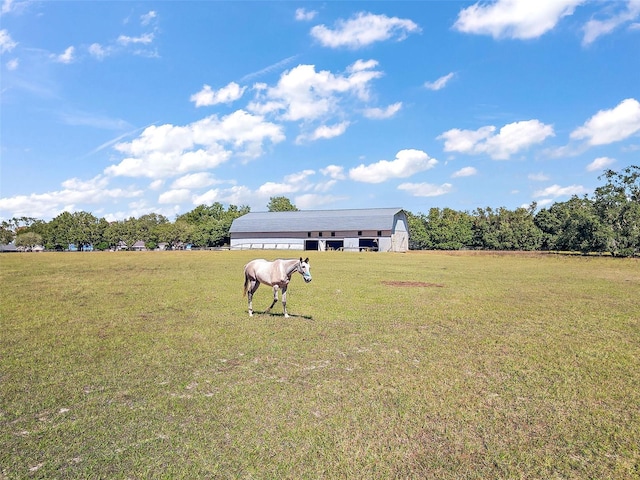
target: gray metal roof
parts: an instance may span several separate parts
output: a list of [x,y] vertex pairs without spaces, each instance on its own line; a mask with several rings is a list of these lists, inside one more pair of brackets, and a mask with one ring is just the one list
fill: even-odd
[[234,220],[229,233],[278,232],[336,231],[352,230],[392,230],[394,223],[394,216],[398,213],[404,211],[400,208],[377,208],[371,209],[319,210],[278,212],[251,212]]

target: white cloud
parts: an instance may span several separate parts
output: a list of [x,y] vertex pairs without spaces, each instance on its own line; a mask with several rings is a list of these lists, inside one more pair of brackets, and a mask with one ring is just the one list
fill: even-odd
[[74,59],[75,47],[71,46],[69,46],[62,54],[56,55],[51,55],[51,59],[52,57],[56,62],[66,64],[72,63]]
[[328,139],[336,137],[342,135],[347,129],[350,123],[347,121],[338,124],[332,125],[324,125],[320,126],[314,130],[315,131],[308,135],[301,135],[296,138],[296,143],[302,143],[305,141],[313,141],[323,139]]
[[544,189],[535,191],[533,194],[534,198],[547,197],[553,197],[570,196],[583,194],[588,192],[583,186],[579,185],[571,185],[566,187],[562,187],[559,185],[555,184]]
[[167,191],[161,194],[158,199],[158,203],[163,204],[178,204],[186,202],[191,199],[191,191],[188,189],[175,189]]
[[590,172],[602,170],[616,162],[614,159],[607,157],[598,157],[586,166],[586,170]]
[[547,181],[549,180],[549,176],[541,172],[540,173],[530,174],[526,177],[530,180],[535,181]]
[[335,165],[330,165],[326,167],[319,170],[324,175],[336,180],[342,180],[346,178],[344,171],[344,167]]
[[76,178],[68,179],[62,183],[63,189],[41,194],[19,195],[12,197],[0,198],[0,216],[7,218],[25,216],[30,216],[40,218],[53,218],[64,210],[73,211],[84,204],[99,205],[110,200],[115,201],[124,198],[130,198],[142,196],[143,191],[132,188],[128,189],[114,188],[108,188],[109,178],[99,175],[92,179],[85,181]]
[[256,100],[249,105],[249,110],[261,114],[273,114],[280,113],[282,119],[290,121],[307,121],[325,118],[338,112],[340,100],[349,95],[354,95],[358,100],[366,101],[369,97],[369,90],[371,81],[382,76],[382,72],[375,70],[378,62],[359,60],[347,68],[347,75],[334,74],[328,71],[322,71],[316,72],[314,65],[300,65],[282,74],[276,86],[265,88],[261,86],[257,91]]
[[230,103],[242,97],[247,87],[240,87],[236,82],[231,82],[226,86],[216,91],[212,90],[210,86],[205,84],[202,89],[202,90],[195,94],[191,95],[190,101],[194,102],[196,107],[216,105],[222,103]]
[[146,33],[137,37],[133,37],[125,35],[120,35],[117,40],[119,44],[126,46],[133,44],[140,44],[147,45],[153,42],[154,38],[154,33]]
[[278,143],[284,139],[282,127],[266,121],[260,116],[253,115],[240,110],[219,119],[215,114],[185,126],[164,125],[147,127],[139,137],[130,142],[117,143],[114,148],[119,152],[127,156],[119,163],[104,170],[108,175],[158,178],[169,177],[194,171],[211,169],[227,161],[234,155],[244,158],[255,158],[261,154],[264,142]]
[[476,168],[472,167],[463,167],[463,168],[457,171],[452,174],[452,178],[456,178],[472,176],[476,175],[478,173]]
[[[589,45],[599,37],[610,33],[622,24],[633,21],[640,16],[640,1],[636,0],[628,0],[625,10],[604,20],[599,20],[593,19],[586,23],[584,30],[583,45]],[[610,6],[613,7],[620,6],[623,2],[612,2]]]
[[318,12],[314,10],[307,10],[303,8],[298,8],[295,12],[295,19],[299,21],[309,21],[316,17],[316,16]]
[[19,60],[17,59],[10,59],[6,64],[7,69],[11,71],[17,70],[17,69],[19,65]]
[[11,51],[19,44],[13,40],[10,35],[6,29],[2,29],[0,32],[0,53],[5,53]]
[[362,164],[357,167],[353,168],[349,171],[349,176],[352,180],[369,183],[380,183],[392,178],[404,178],[409,177],[419,172],[433,168],[438,162],[422,151],[413,149],[406,149],[398,152],[394,161],[383,160],[369,165]]
[[572,15],[576,7],[586,2],[586,0],[498,0],[491,3],[479,2],[460,11],[454,28],[463,33],[490,35],[496,39],[501,38],[528,39],[536,38],[553,29],[562,17]]
[[409,33],[416,33],[420,32],[419,26],[411,20],[372,14],[364,12],[360,12],[348,20],[339,19],[335,24],[334,30],[323,25],[317,25],[311,29],[311,35],[324,46],[332,48],[342,47],[359,48],[378,42],[395,38],[399,41],[404,40]]
[[110,54],[112,50],[108,47],[104,47],[100,44],[94,43],[89,46],[88,50],[90,55],[100,60],[104,59],[106,57]]
[[140,18],[141,20],[141,25],[145,26],[150,24],[151,22],[157,18],[157,12],[152,10],[147,13],[143,15],[142,14]]
[[384,119],[393,117],[402,107],[402,102],[398,102],[388,106],[384,109],[378,108],[368,108],[364,110],[364,117],[372,119]]
[[218,182],[213,176],[213,175],[207,172],[198,172],[200,173],[189,174],[181,177],[175,180],[172,184],[172,189],[191,189],[202,188],[210,186]]
[[420,197],[429,197],[440,196],[451,192],[453,187],[451,183],[445,183],[441,185],[438,185],[426,183],[404,183],[398,186],[398,189],[405,191],[413,196]]
[[330,195],[308,194],[304,194],[295,197],[293,202],[297,208],[304,210],[312,209],[328,205],[347,200],[347,197],[341,196]]
[[614,108],[609,110],[601,110],[590,118],[583,126],[576,129],[569,135],[573,139],[586,139],[589,145],[604,145],[623,140],[635,134],[640,131],[640,102],[632,98],[624,100]]
[[448,74],[439,78],[433,82],[425,82],[424,87],[430,90],[436,91],[440,90],[445,87],[448,83],[448,82],[456,75],[452,72]]
[[474,131],[468,130],[453,129],[443,133],[436,138],[445,141],[444,150],[448,152],[458,152],[468,154],[488,154],[492,159],[503,160],[509,159],[511,155],[526,149],[533,145],[541,143],[550,136],[554,136],[552,125],[546,125],[537,120],[529,120],[508,124],[502,127],[498,133],[494,134],[496,126],[486,126]]
[[274,196],[284,195],[306,190],[312,186],[308,179],[311,176],[315,174],[315,170],[303,170],[303,171],[292,174],[285,177],[283,182],[279,183],[273,182],[267,182],[260,186],[255,193],[257,195],[264,198],[268,198]]

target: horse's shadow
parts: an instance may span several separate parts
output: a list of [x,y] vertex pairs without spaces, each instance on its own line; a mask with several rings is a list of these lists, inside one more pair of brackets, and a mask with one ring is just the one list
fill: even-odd
[[[274,313],[264,310],[266,311],[259,312],[261,311],[254,311],[254,315],[258,314],[259,315],[266,315],[285,318],[283,313]],[[313,320],[313,317],[310,315],[302,315],[289,313],[289,318],[298,318],[308,320]]]

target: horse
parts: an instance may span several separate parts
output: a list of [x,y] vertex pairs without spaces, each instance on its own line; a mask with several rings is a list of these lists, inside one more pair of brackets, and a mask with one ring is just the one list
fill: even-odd
[[282,290],[282,302],[285,319],[289,317],[286,307],[286,296],[288,285],[291,280],[292,275],[296,272],[300,273],[306,283],[311,282],[312,278],[310,271],[309,259],[277,259],[274,261],[268,261],[264,259],[255,259],[246,264],[244,268],[244,295],[248,295],[248,306],[249,316],[253,316],[252,301],[253,295],[259,287],[261,283],[273,287],[274,298],[272,304],[264,313],[268,313],[278,300],[278,289]]

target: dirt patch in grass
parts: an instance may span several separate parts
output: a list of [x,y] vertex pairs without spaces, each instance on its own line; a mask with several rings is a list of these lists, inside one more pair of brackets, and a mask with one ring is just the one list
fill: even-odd
[[438,287],[442,288],[445,285],[439,284],[426,282],[412,281],[382,281],[383,285],[398,287]]

